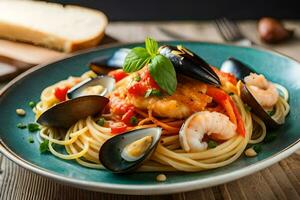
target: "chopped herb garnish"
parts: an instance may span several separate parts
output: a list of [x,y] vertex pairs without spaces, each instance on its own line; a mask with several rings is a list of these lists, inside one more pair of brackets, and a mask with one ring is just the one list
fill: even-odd
[[105,122],[105,119],[102,117],[97,120],[97,124],[100,126],[104,126]]
[[28,126],[22,123],[18,123],[17,126],[17,128],[22,129],[28,128],[26,127]]
[[49,141],[48,140],[44,140],[40,145],[40,147],[39,148],[41,153],[45,153],[45,152],[49,151]]
[[38,124],[34,123],[29,123],[28,126],[27,125],[29,131],[31,132],[35,132],[39,130],[40,130],[40,128]]
[[209,140],[207,144],[208,144],[208,148],[214,148],[218,146],[218,143],[212,140]]
[[131,117],[130,122],[131,125],[136,125],[138,122],[138,120],[136,116],[132,116],[134,117]]
[[274,141],[276,139],[277,135],[273,133],[269,133],[265,135],[267,136],[264,138],[264,142],[267,143]]
[[150,96],[161,96],[161,92],[159,90],[155,89],[148,89],[145,94],[144,97],[146,97],[146,98]]
[[134,80],[137,82],[139,82],[141,79],[142,78],[138,75],[134,77]]
[[230,92],[229,95],[232,96],[235,94],[232,92]]
[[30,143],[34,143],[34,140],[32,136],[31,136],[29,137],[28,138],[28,142]]
[[268,111],[269,116],[273,116],[274,115],[276,110],[274,109],[270,110],[272,111]]
[[259,144],[257,144],[252,147],[255,151],[256,153],[260,153],[262,150],[262,146]]
[[34,108],[36,105],[37,104],[33,101],[31,101],[27,104],[32,108]]

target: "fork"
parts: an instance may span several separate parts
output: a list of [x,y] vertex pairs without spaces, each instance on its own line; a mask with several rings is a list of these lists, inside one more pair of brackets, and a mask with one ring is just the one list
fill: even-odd
[[225,41],[230,42],[232,42],[242,46],[251,46],[255,44],[255,43],[244,36],[236,23],[226,18],[223,18],[215,20],[215,24],[217,29]]

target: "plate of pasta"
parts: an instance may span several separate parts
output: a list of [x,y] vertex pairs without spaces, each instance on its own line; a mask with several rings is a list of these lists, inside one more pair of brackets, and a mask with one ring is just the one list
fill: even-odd
[[166,42],[158,42],[151,38],[146,38],[144,43],[117,45],[88,51],[29,70],[12,81],[2,90],[0,98],[0,149],[3,154],[18,164],[34,172],[57,180],[64,183],[92,190],[126,194],[161,194],[193,190],[224,183],[253,173],[279,161],[299,149],[300,86],[298,75],[300,71],[300,63],[282,55],[267,50],[211,43],[178,41]]

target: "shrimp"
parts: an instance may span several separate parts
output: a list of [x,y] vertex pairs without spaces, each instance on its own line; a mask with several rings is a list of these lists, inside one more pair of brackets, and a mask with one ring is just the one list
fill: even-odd
[[179,138],[181,146],[186,152],[198,152],[207,149],[208,145],[203,139],[205,134],[215,139],[220,140],[227,140],[231,138],[237,134],[236,130],[237,128],[235,124],[231,122],[227,116],[221,113],[205,111],[201,111],[194,114],[188,118],[182,127],[179,133]]
[[276,88],[272,83],[268,82],[266,78],[261,74],[260,75],[253,73],[251,73],[251,74],[244,78],[245,83],[247,84],[250,91],[261,106],[265,108],[271,108],[277,103],[279,96],[278,92]]

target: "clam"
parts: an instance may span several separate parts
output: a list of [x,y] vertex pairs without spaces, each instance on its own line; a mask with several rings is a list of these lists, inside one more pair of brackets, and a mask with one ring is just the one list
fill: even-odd
[[73,99],[81,96],[92,95],[96,95],[105,96],[108,94],[114,89],[115,81],[112,77],[101,75],[103,76],[98,76],[95,78],[90,78],[83,81],[73,87],[67,92],[67,96],[69,99]]
[[111,71],[117,69],[119,69],[123,67],[123,64],[127,55],[130,51],[131,50],[126,48],[122,48],[118,50],[111,56],[108,56],[106,55],[98,57],[92,60],[89,64],[90,69],[96,73],[97,74],[106,74]]
[[144,162],[150,157],[155,150],[161,136],[162,128],[148,128],[135,130],[119,135],[113,137],[105,142],[102,146],[99,153],[99,159],[103,166],[114,173],[127,173],[132,171],[136,169]]
[[102,112],[109,101],[109,99],[105,97],[96,95],[91,95],[87,96],[84,96],[69,100],[59,103],[42,113],[37,120],[38,123],[42,125],[60,128],[68,128],[79,120],[91,116],[98,114]]
[[252,112],[264,121],[269,127],[274,128],[278,127],[280,124],[271,117],[267,112],[257,101],[250,91],[247,86],[244,82],[244,77],[248,76],[251,73],[257,73],[249,66],[248,66],[242,62],[234,58],[229,58],[223,63],[221,67],[221,71],[222,71],[234,74],[239,80],[242,80],[242,84],[240,89],[241,93],[241,98],[245,104],[246,103],[250,108],[251,106],[251,112]]
[[221,85],[220,80],[218,76],[212,69],[209,64],[197,55],[189,50],[181,46],[173,47],[175,46],[164,45],[166,46],[161,46],[159,49],[159,53],[165,56],[170,59],[175,68],[176,72],[177,72],[190,77],[212,85],[219,86]]

